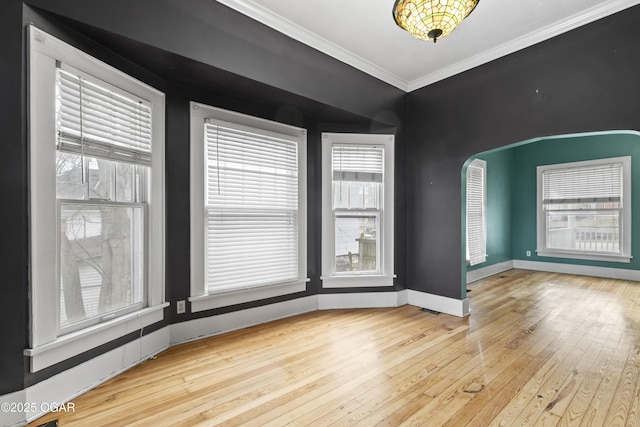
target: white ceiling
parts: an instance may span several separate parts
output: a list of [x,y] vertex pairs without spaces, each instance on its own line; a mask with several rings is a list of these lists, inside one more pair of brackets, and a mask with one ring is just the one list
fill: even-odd
[[411,91],[542,41],[640,3],[640,0],[481,0],[471,15],[452,33],[435,44],[415,39],[396,25],[392,17],[393,0],[220,0],[216,0],[291,37],[403,90]]

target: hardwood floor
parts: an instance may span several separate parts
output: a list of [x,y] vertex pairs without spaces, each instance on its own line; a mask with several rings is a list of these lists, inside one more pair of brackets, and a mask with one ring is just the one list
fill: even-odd
[[512,270],[469,285],[472,316],[465,318],[428,313],[412,306],[384,309],[335,310],[314,312],[194,342],[172,348],[75,399],[75,413],[49,414],[30,425],[37,425],[59,418],[59,426],[306,426],[372,426],[377,425],[456,426],[640,426],[640,283],[519,270]]

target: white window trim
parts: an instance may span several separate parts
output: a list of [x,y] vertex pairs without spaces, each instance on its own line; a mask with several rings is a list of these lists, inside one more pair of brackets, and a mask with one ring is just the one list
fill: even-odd
[[[364,134],[322,133],[322,274],[321,278],[323,288],[389,287],[393,285],[393,280],[396,276],[394,272],[394,135],[386,134]],[[382,245],[381,274],[339,275],[335,273],[334,258],[334,243],[335,235],[332,210],[332,162],[331,158],[332,146],[336,143],[371,145],[383,145],[384,152],[383,202],[381,208],[381,231]]]
[[[478,265],[486,262],[487,254],[486,255],[487,237],[487,218],[486,214],[487,208],[487,164],[485,160],[479,159],[475,159],[467,166],[467,188],[468,186],[469,167],[474,167],[482,169],[483,173],[483,213],[484,239],[484,257],[482,261],[472,265]],[[467,199],[466,222],[466,255],[467,265],[471,266],[470,259],[469,243],[468,235],[469,231],[468,222],[468,201]],[[467,195],[468,193],[468,187],[467,189]]]
[[[191,227],[190,231],[191,243],[191,295],[188,299],[191,304],[191,312],[197,312],[304,291],[309,280],[306,276],[307,272],[307,182],[306,175],[307,165],[306,145],[307,135],[304,129],[242,114],[194,102],[190,102],[190,173]],[[299,189],[298,193],[299,235],[298,243],[299,257],[298,265],[299,279],[291,282],[214,291],[207,290],[205,275],[205,186],[206,182],[205,167],[205,152],[204,129],[205,119],[213,119],[292,136],[300,139],[299,148],[298,171]]]
[[[29,79],[30,101],[29,107],[30,157],[30,208],[31,252],[30,266],[31,302],[30,347],[23,353],[31,358],[31,372],[35,371],[62,361],[70,357],[157,322],[163,319],[163,308],[168,305],[164,300],[164,94],[145,84],[32,26],[29,30]],[[55,78],[56,60],[60,61],[147,100],[151,103],[153,118],[152,138],[154,142],[152,156],[151,186],[148,205],[147,274],[147,306],[136,312],[116,318],[76,332],[58,337],[57,324],[58,309],[52,301],[57,301],[56,220],[54,212],[56,208],[55,173],[55,102]]]
[[[622,156],[624,157],[607,158],[592,160],[549,165],[537,166],[537,248],[536,252],[538,256],[558,258],[587,260],[604,261],[623,263],[628,263],[632,260],[631,251],[631,241],[632,235],[631,231],[632,221],[631,211],[632,199],[631,187],[632,183],[631,174],[631,156]],[[601,254],[576,251],[549,249],[545,248],[545,217],[543,209],[543,189],[542,180],[544,171],[555,169],[566,169],[572,167],[586,167],[612,163],[623,163],[623,206],[621,219],[622,223],[621,237],[622,241],[622,253],[618,255]]]

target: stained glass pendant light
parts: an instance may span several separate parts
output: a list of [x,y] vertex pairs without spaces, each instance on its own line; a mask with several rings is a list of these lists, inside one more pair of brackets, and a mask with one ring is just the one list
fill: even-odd
[[393,14],[396,24],[410,33],[415,37],[422,40],[426,40],[433,39],[434,43],[440,38],[447,36],[450,33],[471,13],[479,2],[479,0],[396,0],[393,10]]

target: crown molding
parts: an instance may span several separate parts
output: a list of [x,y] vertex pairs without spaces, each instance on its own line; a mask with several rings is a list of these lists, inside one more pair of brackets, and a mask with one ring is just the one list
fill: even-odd
[[291,38],[309,46],[340,61],[402,90],[407,92],[409,87],[409,81],[402,78],[377,65],[370,62],[324,38],[317,35],[271,11],[251,0],[215,0],[218,2],[243,14]]
[[638,4],[640,0],[616,0],[605,2],[570,18],[535,31],[515,39],[489,50],[417,79],[409,82],[407,93],[413,91],[494,60],[544,41],[623,10]]
[[231,8],[292,38],[406,92],[413,91],[525,48],[549,39],[579,27],[639,4],[640,0],[609,0],[562,21],[537,30],[474,56],[411,81],[402,78],[377,65],[372,63],[333,43],[274,13],[252,0],[215,0],[220,3]]

